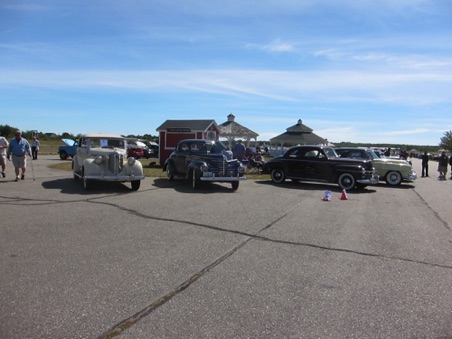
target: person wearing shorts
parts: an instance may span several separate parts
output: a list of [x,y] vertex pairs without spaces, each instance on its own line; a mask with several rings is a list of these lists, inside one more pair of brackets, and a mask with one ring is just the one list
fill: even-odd
[[32,156],[31,149],[30,145],[26,139],[22,138],[22,134],[20,130],[16,130],[14,139],[10,140],[9,145],[7,152],[7,157],[9,161],[12,155],[12,160],[15,170],[16,177],[15,181],[24,180],[25,176],[26,168],[26,160],[25,156],[27,153],[30,157]]
[[0,133],[0,156],[1,176],[4,177],[6,176],[5,170],[6,172],[6,151],[9,145],[9,144],[5,137],[1,136],[1,131]]

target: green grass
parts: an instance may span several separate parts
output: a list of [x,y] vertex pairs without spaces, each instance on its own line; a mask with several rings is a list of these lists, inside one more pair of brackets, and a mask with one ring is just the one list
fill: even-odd
[[[139,159],[143,166],[144,175],[147,177],[166,177],[166,173],[162,169],[156,158],[151,158],[149,159]],[[71,165],[71,161],[62,161],[57,163],[49,165],[49,168],[67,171],[72,171]],[[271,179],[269,175],[261,175],[253,172],[246,174],[247,179],[254,180],[267,180]]]

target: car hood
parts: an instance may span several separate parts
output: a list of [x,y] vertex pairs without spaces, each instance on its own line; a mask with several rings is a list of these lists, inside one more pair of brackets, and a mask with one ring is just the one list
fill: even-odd
[[411,167],[410,163],[408,161],[401,159],[384,158],[381,158],[377,159],[373,159],[372,162],[375,163],[383,164],[388,165],[406,165]]
[[75,141],[71,139],[63,139],[65,138],[61,139],[67,146],[74,146],[76,142],[77,141]]

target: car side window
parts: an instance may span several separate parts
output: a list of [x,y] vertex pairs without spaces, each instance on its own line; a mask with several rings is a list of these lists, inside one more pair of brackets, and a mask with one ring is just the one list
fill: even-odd
[[188,153],[189,151],[189,146],[185,143],[184,143],[180,145],[179,149],[181,152]]
[[86,140],[85,138],[80,138],[80,139],[79,143],[80,147],[87,147]]
[[309,159],[317,158],[319,154],[319,151],[317,150],[312,150],[305,153],[305,158],[311,158]]

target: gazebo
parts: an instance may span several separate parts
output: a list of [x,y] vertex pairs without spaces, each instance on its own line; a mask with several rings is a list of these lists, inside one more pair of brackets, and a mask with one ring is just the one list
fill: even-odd
[[270,143],[279,144],[281,145],[281,149],[284,144],[297,145],[328,145],[328,140],[321,137],[313,133],[312,129],[302,124],[302,120],[300,118],[296,125],[287,128],[286,132],[275,137],[270,139]]
[[234,121],[236,117],[232,114],[228,114],[227,121],[219,125],[220,134],[219,137],[227,139],[229,143],[229,146],[231,146],[234,139],[245,139],[244,145],[248,147],[252,138],[257,142],[257,137],[260,135]]

